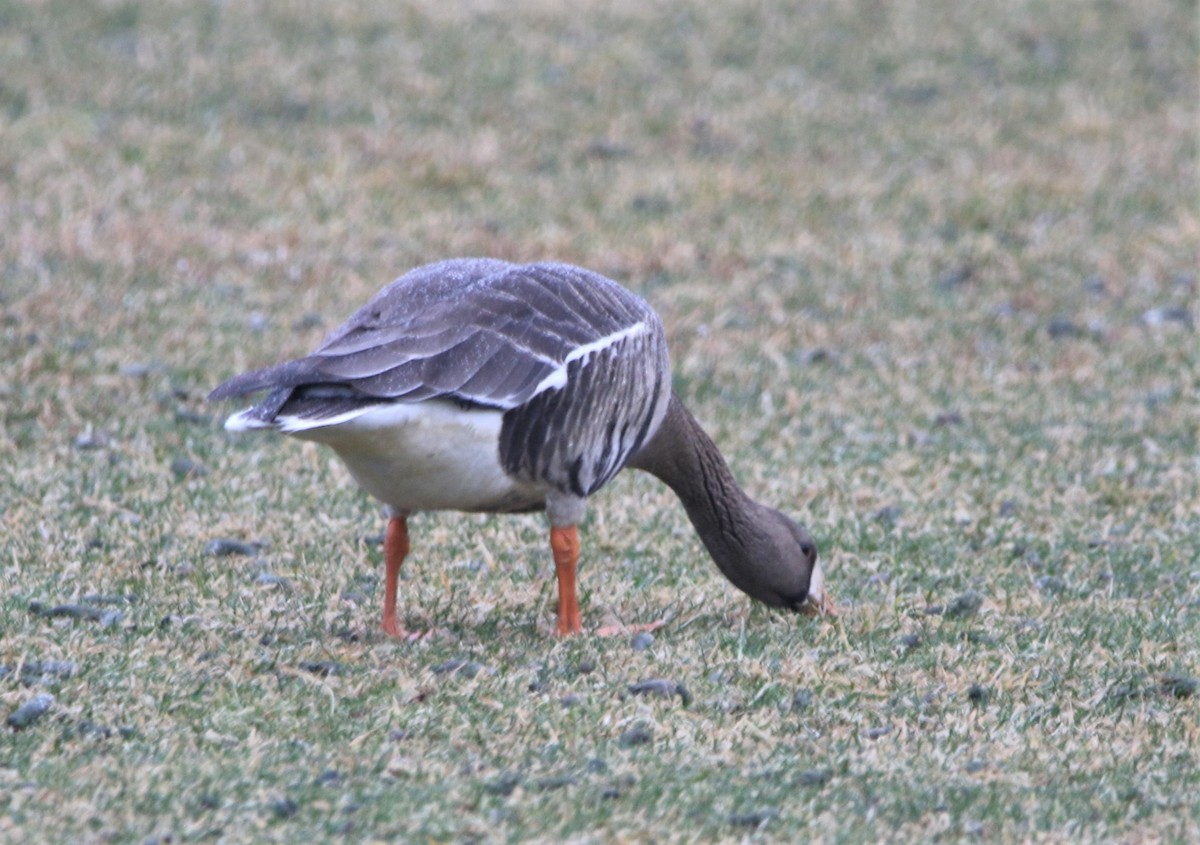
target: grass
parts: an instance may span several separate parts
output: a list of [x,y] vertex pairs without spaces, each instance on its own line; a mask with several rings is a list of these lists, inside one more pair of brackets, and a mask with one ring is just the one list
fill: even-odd
[[[243,4],[6,2],[0,5],[0,659],[0,708],[6,716],[42,690],[56,697],[45,716],[2,737],[0,841],[323,841],[1189,841],[1199,837],[1200,476],[1196,3],[1188,2],[686,4]],[[595,499],[584,529],[584,625],[672,617],[646,650],[621,639],[552,639],[553,587],[542,519],[425,515],[416,520],[401,602],[409,624],[443,632],[424,644],[389,643],[378,632],[381,517],[327,452],[295,442],[225,436],[203,394],[234,371],[304,352],[386,280],[427,259],[468,254],[581,262],[647,295],[669,326],[677,385],[755,496],[800,515],[817,538],[844,615],[835,621],[799,620],[752,607],[715,572],[670,494],[646,477],[621,477]],[[38,616],[30,603],[98,607],[95,621]],[[658,677],[684,685],[687,696],[634,696],[629,685]],[[252,555],[217,557],[206,549],[221,537],[263,543]]]

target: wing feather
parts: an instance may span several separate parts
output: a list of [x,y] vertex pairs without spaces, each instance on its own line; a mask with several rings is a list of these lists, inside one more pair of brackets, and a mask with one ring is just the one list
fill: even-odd
[[[335,414],[339,402],[346,408],[382,400],[421,401],[437,397],[506,410],[520,406],[549,384],[556,387],[555,374],[563,372],[573,352],[646,320],[659,324],[646,302],[602,276],[580,268],[556,264],[516,265],[488,259],[457,259],[416,268],[385,287],[325,339],[309,356],[236,376],[216,388],[209,398],[220,399],[271,389],[272,393],[255,417],[295,414],[319,407],[321,416]],[[321,387],[340,386],[345,390],[320,394],[320,403],[311,399]]]

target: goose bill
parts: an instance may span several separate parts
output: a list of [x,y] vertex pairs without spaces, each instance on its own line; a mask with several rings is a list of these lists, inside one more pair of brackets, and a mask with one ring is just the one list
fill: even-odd
[[823,571],[820,561],[816,561],[811,575],[807,601],[799,608],[800,612],[807,616],[813,617],[826,616],[838,616],[838,610],[831,597],[825,588]]

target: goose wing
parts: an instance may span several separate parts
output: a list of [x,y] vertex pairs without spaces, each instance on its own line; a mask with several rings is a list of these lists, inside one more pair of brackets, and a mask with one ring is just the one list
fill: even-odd
[[437,398],[505,411],[521,406],[548,388],[564,386],[571,363],[628,335],[646,331],[661,336],[659,319],[644,301],[607,278],[581,268],[559,264],[517,265],[490,259],[456,259],[419,267],[387,285],[305,357],[233,377],[212,391],[209,399],[222,399],[270,389],[270,395],[248,412],[265,425],[281,413],[316,420],[340,415],[364,404],[395,401],[417,402]]

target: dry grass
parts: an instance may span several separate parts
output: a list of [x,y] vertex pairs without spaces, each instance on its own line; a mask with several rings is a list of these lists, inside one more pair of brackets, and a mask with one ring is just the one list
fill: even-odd
[[[2,739],[0,840],[9,841],[673,841],[1182,841],[1200,838],[1197,695],[1200,643],[1200,347],[1198,343],[1197,52],[1196,3],[737,3],[317,4],[0,2],[0,666],[0,709],[7,715],[43,689],[56,696],[48,714]],[[802,515],[819,541],[845,614],[837,623],[802,621],[752,608],[716,574],[670,496],[646,477],[621,478],[596,500],[585,530],[584,623],[674,617],[646,651],[619,640],[553,641],[550,565],[539,518],[421,517],[402,601],[410,624],[444,631],[429,644],[392,644],[377,635],[380,517],[326,452],[299,443],[226,438],[201,396],[232,371],[302,352],[388,278],[427,259],[468,254],[572,260],[611,274],[652,299],[669,326],[679,387],[755,495]],[[31,614],[31,603],[92,605],[108,617],[87,622]],[[683,684],[688,700],[630,695],[629,684],[658,676]],[[205,546],[223,536],[267,543],[252,557],[213,557]],[[965,596],[982,599],[975,613],[943,612]]]

